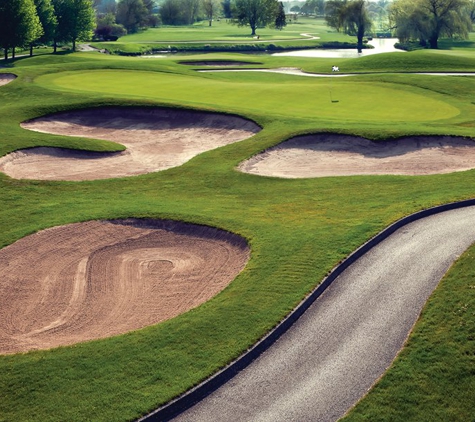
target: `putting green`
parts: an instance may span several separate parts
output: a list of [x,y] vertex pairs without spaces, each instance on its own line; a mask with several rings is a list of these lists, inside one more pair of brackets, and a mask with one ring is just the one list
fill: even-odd
[[396,84],[362,81],[357,78],[333,79],[302,78],[294,76],[257,73],[233,75],[213,74],[192,76],[140,71],[105,70],[103,71],[68,72],[45,75],[37,78],[35,82],[45,88],[79,92],[120,95],[126,97],[154,99],[165,102],[198,107],[209,107],[236,112],[255,112],[261,114],[264,109],[266,115],[302,117],[324,119],[343,119],[347,121],[403,121],[407,122],[430,121],[450,118],[459,114],[460,110],[445,101],[442,95]]

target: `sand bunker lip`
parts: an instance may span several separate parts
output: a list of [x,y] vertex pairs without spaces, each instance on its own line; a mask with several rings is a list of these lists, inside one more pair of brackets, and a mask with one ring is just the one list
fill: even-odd
[[200,61],[182,61],[178,63],[183,65],[198,66],[221,66],[225,67],[232,66],[255,65],[263,64],[261,63],[251,62],[247,61],[243,61],[221,60],[202,60]]
[[421,175],[438,174],[469,170],[475,168],[475,141],[466,138],[443,136],[426,136],[408,137],[380,142],[374,142],[360,137],[334,134],[317,134],[293,138],[247,160],[240,164],[239,169],[244,172],[259,175],[286,178],[304,178],[334,176],[369,175]]
[[20,179],[63,180],[79,181],[120,177],[143,174],[163,170],[181,165],[200,153],[249,138],[262,129],[258,125],[251,121],[235,116],[213,113],[161,108],[117,107],[97,108],[58,113],[24,122],[21,126],[26,129],[52,134],[76,136],[114,141],[123,145],[127,148],[125,152],[110,154],[89,153],[57,148],[33,148],[17,151],[0,158],[0,170],[11,177]]
[[213,228],[170,221],[129,219],[113,221],[92,221],[51,228],[26,237],[0,250],[0,354],[8,354],[55,347],[121,334],[166,320],[197,306],[214,296],[230,283],[245,266],[249,258],[249,247],[244,239],[231,233]]
[[13,74],[9,73],[0,73],[0,86],[5,85],[11,82],[15,79],[17,78],[17,76]]

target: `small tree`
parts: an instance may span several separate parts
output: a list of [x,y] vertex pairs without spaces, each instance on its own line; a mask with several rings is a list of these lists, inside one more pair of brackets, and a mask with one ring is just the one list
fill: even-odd
[[149,12],[144,4],[143,0],[120,0],[117,6],[117,14],[116,18],[117,22],[125,27],[128,33],[137,32],[141,26],[145,25]]
[[180,0],[180,7],[182,8],[184,20],[185,20],[185,24],[190,25],[194,23],[197,20],[199,11],[201,6],[201,0]]
[[[43,29],[43,34],[35,41],[38,43],[46,44],[53,41],[56,33],[57,26],[58,24],[53,5],[51,0],[35,0],[35,5],[36,9],[41,25]],[[30,57],[33,53],[33,42],[30,42]]]
[[221,4],[224,17],[227,19],[233,18],[232,17],[232,11],[231,0],[224,0]]
[[161,21],[166,25],[179,25],[184,23],[184,19],[182,15],[182,10],[178,0],[166,0],[161,4],[160,11]]
[[271,23],[275,20],[275,13],[277,5],[277,0],[236,0],[235,5],[235,23],[239,26],[250,26],[252,36],[256,35],[256,30],[258,26],[265,26]]
[[277,12],[275,20],[275,24],[274,24],[276,29],[281,30],[287,25],[286,20],[286,16],[283,3],[279,1],[278,5]]
[[116,40],[120,37],[127,34],[127,32],[123,25],[117,24],[116,21],[115,15],[111,13],[108,13],[98,18],[97,22],[97,26],[95,32],[95,36],[101,39],[106,40]]
[[329,26],[333,27],[338,31],[343,30],[346,34],[358,37],[357,38],[357,46],[358,52],[362,52],[364,33],[371,28],[372,23],[367,12],[365,0],[329,0],[327,3],[326,14],[325,18]]
[[219,8],[219,4],[218,0],[203,0],[203,9],[210,26],[212,26],[212,23],[213,19]]
[[88,40],[92,38],[93,32],[96,26],[95,15],[92,0],[54,0],[53,3],[58,21],[58,24],[55,39],[55,51],[56,49],[56,41],[72,42],[72,50],[76,51],[76,41]]

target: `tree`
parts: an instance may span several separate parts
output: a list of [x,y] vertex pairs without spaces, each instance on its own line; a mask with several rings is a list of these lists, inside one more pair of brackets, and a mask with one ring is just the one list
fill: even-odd
[[[34,0],[35,5],[36,9],[41,25],[43,29],[43,34],[37,39],[33,41],[43,44],[47,44],[54,40],[58,23],[56,17],[54,8],[51,0]],[[30,42],[30,56],[32,56],[33,42]]]
[[212,25],[213,18],[219,8],[219,4],[218,0],[203,0],[203,9],[207,19],[209,22],[209,26],[213,26]]
[[161,5],[160,10],[160,14],[163,24],[168,25],[180,25],[184,23],[184,19],[182,15],[182,8],[181,8],[178,0],[165,0]]
[[12,58],[15,58],[15,48],[25,46],[41,36],[43,31],[33,0],[1,0],[0,5],[0,44],[4,50],[4,56],[6,61],[8,58],[8,51],[12,48]]
[[143,1],[144,0],[120,0],[117,6],[117,14],[116,19],[118,23],[124,26],[129,33],[137,32],[141,26],[145,25],[149,13]]
[[223,14],[226,19],[228,19],[232,18],[232,11],[231,0],[224,0],[221,4],[222,6]]
[[266,25],[273,22],[275,18],[276,4],[278,0],[236,0],[235,5],[235,23],[239,26],[245,26],[249,25],[251,28],[251,34],[252,36],[256,35],[256,31],[257,27]]
[[342,29],[344,24],[344,10],[346,6],[347,0],[327,0],[325,7],[325,19],[329,27],[336,29],[339,33]]
[[115,15],[111,13],[107,13],[97,19],[97,26],[95,32],[95,36],[101,39],[108,41],[112,41],[116,40],[120,37],[127,34],[127,32],[123,25],[117,24],[116,21]]
[[76,41],[88,40],[92,38],[93,32],[96,26],[95,15],[92,0],[53,0],[53,3],[58,21],[57,31],[55,37],[55,51],[56,49],[56,41],[72,42],[72,50],[76,51]]
[[287,25],[286,20],[286,16],[283,3],[279,1],[274,25],[276,29],[281,30]]
[[323,16],[325,13],[325,0],[316,0],[315,13],[315,14],[319,16]]
[[307,15],[311,14],[322,15],[324,14],[325,10],[325,4],[324,0],[306,0],[306,1],[302,7],[301,12]]
[[362,52],[364,34],[371,28],[372,23],[369,17],[365,0],[329,0],[327,3],[326,16],[325,18],[329,26],[333,27],[338,31],[343,30],[346,34],[358,37],[357,38],[357,46],[358,52]]
[[183,14],[185,22],[183,22],[187,25],[190,25],[194,23],[197,19],[199,10],[201,5],[201,0],[180,0],[180,3],[183,10]]
[[467,14],[467,8],[469,4],[468,0],[395,0],[391,7],[390,16],[391,20],[396,30],[396,35],[402,39],[419,39],[421,43],[428,43],[431,49],[438,49],[438,41],[441,36],[446,36],[451,37],[456,36],[467,38],[472,25],[469,12]]

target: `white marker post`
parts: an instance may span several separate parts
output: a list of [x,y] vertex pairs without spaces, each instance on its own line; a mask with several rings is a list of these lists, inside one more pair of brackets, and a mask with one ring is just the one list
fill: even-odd
[[[332,94],[332,82],[333,76],[331,76],[330,83],[330,98],[332,103],[335,102],[339,102],[337,101],[333,101]],[[339,72],[339,67],[337,66],[332,66],[332,72]]]

